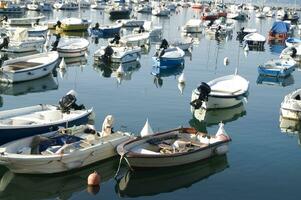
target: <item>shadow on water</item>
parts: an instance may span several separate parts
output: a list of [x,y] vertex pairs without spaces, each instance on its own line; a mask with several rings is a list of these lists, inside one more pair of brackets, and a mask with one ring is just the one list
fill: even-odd
[[162,69],[156,66],[153,66],[151,73],[154,77],[154,84],[155,84],[157,88],[159,88],[163,86],[163,78],[166,77],[175,76],[179,75],[183,72],[184,66],[182,66],[166,69]]
[[2,200],[21,199],[25,200],[46,199],[69,199],[73,194],[73,193],[87,190],[87,192],[92,192],[93,195],[98,192],[99,188],[93,188],[87,187],[87,178],[93,171],[97,171],[100,174],[102,183],[107,181],[111,179],[114,175],[118,166],[119,159],[117,157],[93,164],[80,170],[71,171],[69,172],[51,175],[27,175],[15,174],[7,170],[3,175],[0,182],[0,199]]
[[234,107],[221,109],[213,109],[209,110],[201,109],[195,110],[193,113],[193,117],[189,122],[190,126],[193,127],[199,131],[207,133],[207,131],[206,127],[208,127],[219,124],[221,121],[225,124],[236,120],[246,115],[247,113],[246,111],[243,103],[240,104]]
[[152,169],[145,171],[129,171],[122,177],[118,179],[115,188],[120,197],[130,197],[151,196],[156,195],[162,193],[166,193],[175,191],[182,188],[188,188],[193,184],[198,182],[224,170],[229,167],[226,155],[211,158],[206,160],[183,166],[170,168]]

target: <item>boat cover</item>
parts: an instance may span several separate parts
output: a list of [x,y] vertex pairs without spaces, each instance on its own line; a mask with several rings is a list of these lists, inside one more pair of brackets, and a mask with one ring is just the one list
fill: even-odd
[[291,25],[282,21],[277,21],[275,22],[274,23],[271,29],[271,31],[272,33],[277,34],[287,33],[289,30],[290,26]]

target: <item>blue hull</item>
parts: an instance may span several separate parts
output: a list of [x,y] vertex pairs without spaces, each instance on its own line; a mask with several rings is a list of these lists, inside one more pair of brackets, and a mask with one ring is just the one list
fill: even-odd
[[154,66],[156,66],[162,69],[167,69],[176,68],[180,66],[183,66],[184,64],[184,58],[171,59],[167,58],[162,58],[152,57],[154,64]]
[[35,135],[46,133],[52,131],[58,130],[59,127],[71,127],[75,125],[78,125],[85,124],[88,122],[90,113],[89,113],[81,118],[71,121],[68,122],[68,124],[64,123],[55,124],[42,126],[36,127],[31,127],[27,128],[21,127],[23,128],[7,129],[1,129],[0,136],[0,145],[18,139]]
[[93,30],[89,29],[89,32],[92,37],[114,37],[115,34],[119,34],[120,32],[121,27],[117,27],[119,28],[103,28],[103,29],[101,28],[97,30]]
[[290,75],[295,69],[295,67],[291,67],[284,69],[267,69],[260,66],[258,68],[258,73],[261,75],[267,76],[280,77],[285,77]]

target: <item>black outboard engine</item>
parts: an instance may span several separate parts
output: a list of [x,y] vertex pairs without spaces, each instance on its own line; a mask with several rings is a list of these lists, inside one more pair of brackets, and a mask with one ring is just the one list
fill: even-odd
[[112,54],[113,56],[114,51],[112,47],[111,46],[107,46],[104,50],[104,55],[101,56],[103,57],[101,57],[104,62],[106,63],[110,62],[111,58]]
[[1,22],[7,22],[8,21],[8,17],[5,15],[0,21]]
[[2,43],[0,45],[0,50],[2,50],[4,48],[8,48],[9,42],[9,37],[5,35],[6,36],[2,37]]
[[196,109],[199,109],[202,105],[204,101],[208,101],[208,97],[211,91],[211,89],[209,85],[207,83],[203,82],[202,82],[198,88],[197,86],[198,93],[199,91],[199,95],[198,99],[193,100],[190,104]]
[[61,24],[63,24],[58,20],[56,24],[55,23],[54,28],[59,27],[57,28],[61,28]]
[[110,41],[111,44],[116,43],[114,44],[119,44],[120,37],[119,34],[115,34],[113,40]]
[[92,30],[98,30],[100,26],[99,23],[96,23],[94,27],[93,26]]
[[64,113],[69,113],[71,109],[78,110],[80,110],[85,109],[84,105],[77,105],[76,102],[76,94],[74,90],[72,90],[69,92],[64,96],[60,99],[59,104],[59,109]]
[[160,49],[163,49],[161,48],[166,49],[167,49],[169,45],[166,39],[163,39],[161,42]]
[[292,51],[291,56],[293,58],[295,58],[297,54],[297,49],[294,47],[292,47]]

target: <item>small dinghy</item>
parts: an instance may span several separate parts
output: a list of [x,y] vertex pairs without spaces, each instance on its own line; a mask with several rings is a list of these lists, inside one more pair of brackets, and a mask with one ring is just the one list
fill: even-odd
[[55,44],[58,46],[54,46],[53,49],[53,50],[57,50],[59,53],[60,57],[79,57],[85,55],[86,52],[89,45],[89,41],[87,39],[74,37],[62,38],[58,35],[57,36]]
[[260,75],[271,76],[280,77],[284,77],[288,76],[295,70],[296,62],[292,59],[277,59],[275,60],[273,59],[267,62],[263,65],[258,66],[258,72]]
[[35,24],[39,24],[40,21],[46,18],[44,17],[46,16],[37,16],[39,17],[34,17],[18,18],[10,18],[3,22],[4,25],[13,26],[30,26],[35,23]]
[[281,54],[280,54],[279,58],[284,59],[293,59],[298,62],[300,62],[301,60],[301,43],[290,47],[288,47],[282,50]]
[[61,21],[60,29],[63,31],[86,31],[90,25],[91,23],[91,21],[86,19],[76,18],[72,17],[70,18],[66,18]]
[[202,20],[198,19],[191,19],[182,27],[182,31],[185,33],[201,33],[202,31],[202,24],[203,24]]
[[132,34],[121,37],[119,41],[120,45],[125,46],[132,47],[136,46],[141,47],[143,47],[149,44],[149,40],[150,34],[149,32],[144,32],[140,33]]
[[206,83],[202,82],[202,83],[199,87],[192,91],[191,102],[190,104],[192,105],[194,109],[204,108],[205,109],[210,109],[223,108],[232,107],[241,103],[242,103],[243,99],[248,96],[249,82],[244,78],[236,74],[232,75],[228,75],[213,80]]
[[301,120],[301,89],[298,89],[285,96],[283,102],[281,103],[281,107],[280,112],[282,117],[285,118],[295,120]]
[[251,33],[245,36],[244,37],[243,39],[246,43],[247,44],[250,46],[257,46],[261,47],[264,46],[266,39],[264,36],[258,33]]
[[88,122],[90,114],[92,113],[92,109],[85,109],[83,105],[76,105],[76,95],[74,91],[70,91],[61,99],[58,106],[43,104],[9,110],[0,111],[0,139],[1,143],[9,142],[16,139],[30,136],[48,132],[52,130],[56,130],[60,127],[71,127],[71,126],[83,124]]
[[47,75],[52,72],[55,67],[56,67],[59,57],[59,56],[58,52],[54,51],[50,52],[49,52],[20,57],[14,59],[8,60],[3,62],[0,73],[0,81],[3,82],[9,82],[13,83],[18,82],[27,81],[40,78]]
[[45,42],[45,38],[41,37],[29,37],[28,34],[28,30],[25,28],[16,28],[15,30],[9,31],[1,37],[0,38],[0,49],[1,51],[17,53],[21,53],[34,51],[41,50]]
[[120,19],[122,20],[118,20],[115,22],[122,25],[122,27],[138,27],[143,26],[145,21],[144,20],[130,19]]
[[[50,132],[43,134],[25,138],[14,141],[1,146],[0,164],[5,166],[15,173],[36,174],[50,174],[68,171],[74,169],[78,169],[91,164],[117,155],[115,149],[117,145],[133,137],[128,133],[120,132],[118,131],[113,133],[106,131],[98,132],[87,125],[83,125],[60,129],[58,131]],[[113,124],[109,124],[110,127]]]
[[106,47],[102,47],[94,53],[94,57],[96,61],[101,61],[107,63],[111,62],[114,63],[114,62],[121,63],[125,63],[135,61],[140,58],[141,47],[133,47],[113,46],[108,46]]
[[93,28],[89,28],[88,31],[90,36],[91,34],[91,37],[101,37],[105,38],[110,37],[114,37],[115,34],[120,34],[121,24],[102,25],[100,26],[97,22],[96,24]]
[[171,68],[182,66],[184,65],[184,60],[185,52],[181,49],[178,47],[169,47],[169,46],[168,42],[164,39],[163,39],[160,46],[158,51],[156,52],[155,56],[152,57],[154,65],[153,63],[153,65],[158,67],[162,69],[166,69]]
[[199,132],[193,128],[180,128],[166,131],[129,140],[117,146],[117,151],[120,156],[125,158],[128,164],[132,168],[149,168],[168,167],[184,165],[209,158],[218,155],[226,154],[228,150],[228,144],[231,140],[223,128],[223,124],[221,124],[219,129],[216,134],[212,136]]
[[287,47],[291,47],[296,45],[301,44],[301,39],[297,38],[289,38],[285,40],[285,43]]

